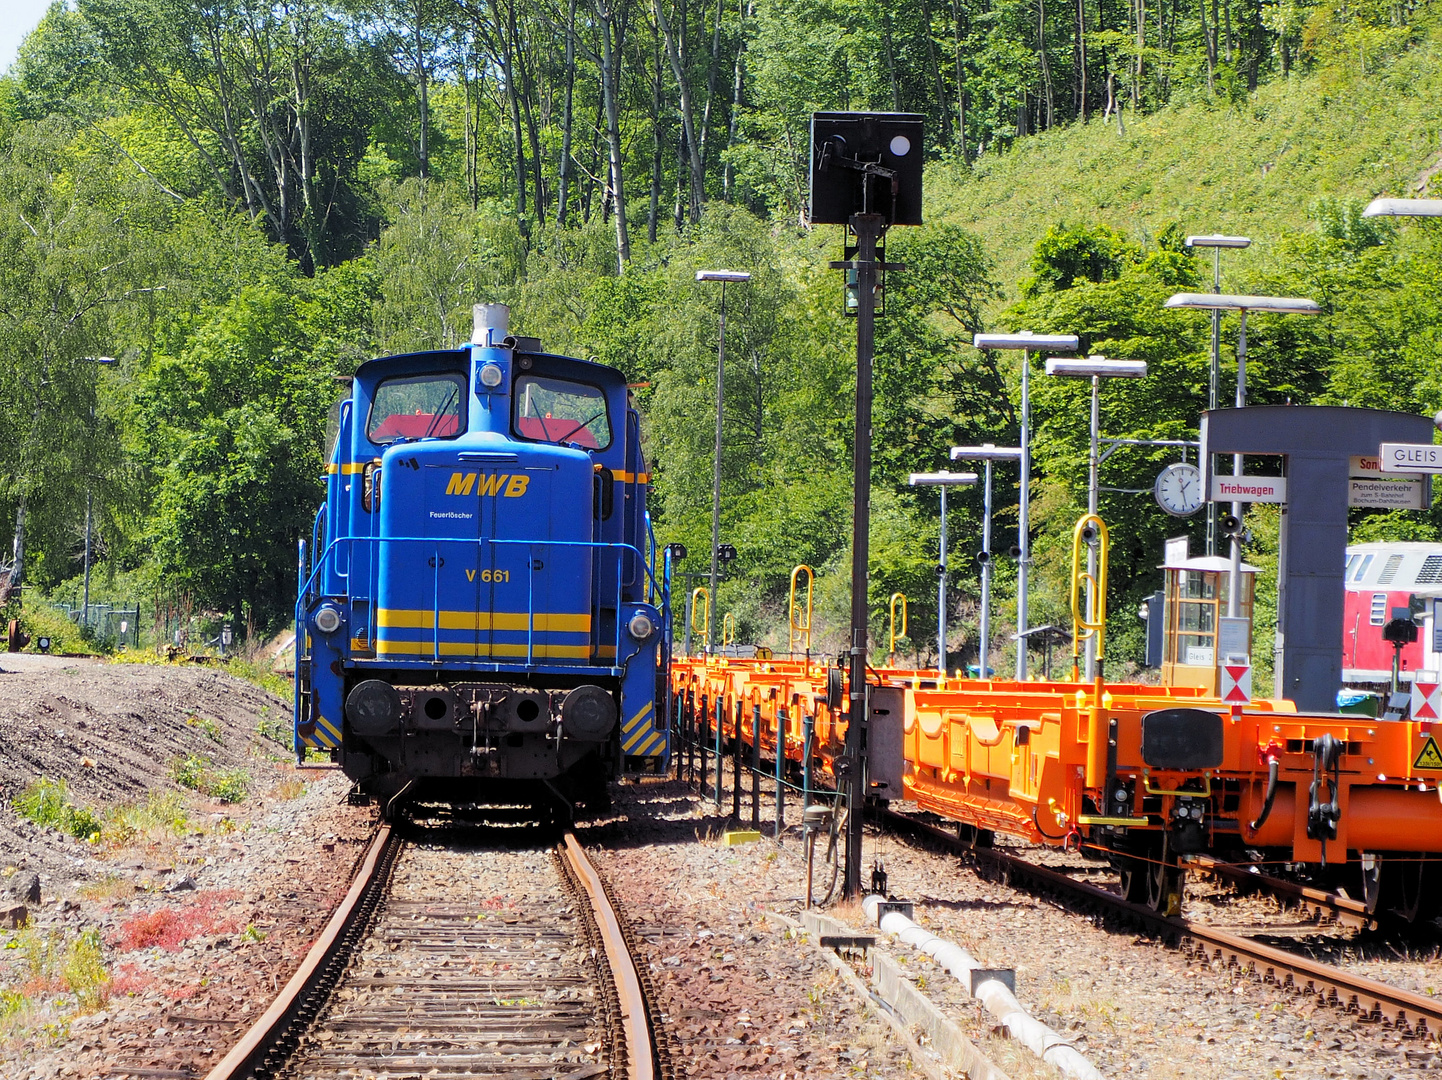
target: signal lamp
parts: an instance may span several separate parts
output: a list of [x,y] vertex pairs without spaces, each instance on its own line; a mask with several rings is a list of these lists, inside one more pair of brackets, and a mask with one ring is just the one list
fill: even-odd
[[501,384],[504,374],[499,364],[488,362],[479,368],[479,379],[485,387],[493,389]]
[[629,622],[627,628],[631,636],[638,641],[643,642],[651,636],[655,628],[653,622],[646,613],[640,612],[633,616]]
[[984,549],[977,552],[975,556],[976,561],[978,564],[983,566],[990,562],[992,557],[990,552]]

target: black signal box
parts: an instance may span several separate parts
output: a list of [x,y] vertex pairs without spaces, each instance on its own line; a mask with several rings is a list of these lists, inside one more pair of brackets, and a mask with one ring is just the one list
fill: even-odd
[[923,116],[919,114],[818,112],[812,115],[810,220],[812,224],[847,224],[853,214],[880,213],[890,225],[922,225],[922,176]]

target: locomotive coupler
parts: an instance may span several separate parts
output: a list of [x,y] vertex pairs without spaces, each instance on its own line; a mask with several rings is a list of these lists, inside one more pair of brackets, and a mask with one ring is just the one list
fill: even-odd
[[1309,789],[1309,802],[1307,822],[1307,835],[1309,839],[1320,839],[1322,843],[1322,861],[1325,866],[1325,845],[1327,840],[1336,840],[1340,814],[1339,796],[1340,784],[1340,758],[1344,744],[1330,734],[1324,734],[1313,740],[1314,776]]

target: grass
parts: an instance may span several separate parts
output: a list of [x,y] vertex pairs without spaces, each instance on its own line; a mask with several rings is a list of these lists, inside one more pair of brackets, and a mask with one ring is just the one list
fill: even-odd
[[213,742],[219,744],[223,743],[223,733],[219,724],[215,719],[191,714],[186,721],[186,725],[197,729]]
[[177,792],[150,792],[143,803],[121,805],[107,812],[102,830],[101,841],[112,846],[120,846],[161,835],[182,835],[190,829],[189,813],[183,798]]
[[41,932],[29,924],[10,935],[3,948],[7,951],[14,950],[14,959],[7,956],[0,973],[10,985],[0,989],[0,1014],[14,1016],[43,995],[71,994],[77,1011],[92,1011],[104,1007],[110,996],[111,974],[104,960],[103,944],[98,930],[91,928],[76,934],[57,929]]
[[217,767],[212,758],[194,754],[176,758],[170,765],[170,776],[180,786],[190,789],[222,802],[241,802],[247,797],[251,780],[250,772],[238,767],[229,768]]
[[1148,239],[1173,219],[1188,233],[1239,233],[1255,240],[1253,250],[1222,261],[1233,283],[1286,233],[1307,227],[1307,211],[1322,195],[1366,200],[1380,194],[1411,195],[1420,171],[1437,161],[1442,112],[1442,16],[1422,10],[1416,16],[1422,39],[1409,52],[1366,76],[1336,66],[1267,83],[1240,104],[1202,103],[1175,105],[1148,115],[1125,114],[1126,135],[1099,118],[1020,140],[1007,153],[986,155],[968,167],[952,162],[927,169],[927,221],[959,224],[979,234],[997,265],[997,274],[1012,301],[1038,239],[1053,223],[1103,222],[1137,239]]
[[42,777],[15,798],[12,805],[20,814],[38,825],[57,829],[80,839],[95,841],[101,837],[103,823],[91,810],[76,805],[69,800],[67,786],[64,780],[52,780]]

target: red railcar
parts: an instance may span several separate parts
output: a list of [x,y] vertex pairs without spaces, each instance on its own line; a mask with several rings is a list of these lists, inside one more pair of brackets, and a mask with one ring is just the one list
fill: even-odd
[[1351,545],[1346,550],[1344,626],[1343,631],[1343,681],[1350,685],[1377,684],[1390,682],[1394,646],[1383,638],[1383,628],[1392,616],[1394,608],[1407,608],[1413,598],[1424,601],[1422,627],[1416,642],[1402,646],[1400,677],[1409,683],[1415,670],[1437,671],[1442,658],[1433,648],[1434,601],[1442,598],[1442,544],[1415,542],[1376,542]]

